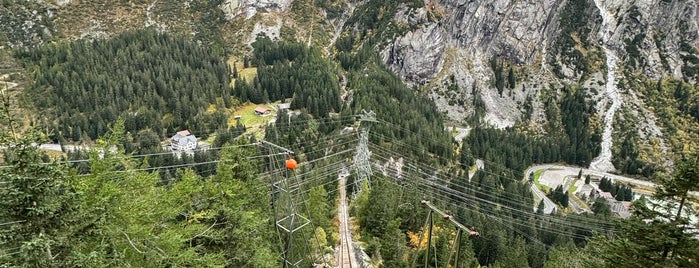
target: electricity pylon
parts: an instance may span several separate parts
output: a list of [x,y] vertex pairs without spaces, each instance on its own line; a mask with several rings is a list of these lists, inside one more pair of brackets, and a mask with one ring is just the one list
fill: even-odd
[[361,189],[362,182],[366,180],[369,186],[371,183],[370,178],[372,171],[369,161],[371,156],[371,152],[368,147],[368,140],[371,122],[377,122],[374,111],[368,111],[362,110],[362,114],[359,115],[360,126],[358,146],[354,158],[353,167],[356,171],[358,178],[354,180],[355,186],[355,192]]
[[310,223],[310,220],[304,217],[297,212],[297,203],[299,198],[298,179],[293,170],[285,170],[283,162],[287,159],[280,159],[277,157],[280,153],[290,157],[294,152],[278,145],[265,141],[261,141],[260,145],[264,146],[268,151],[270,156],[269,159],[270,172],[277,175],[271,179],[272,191],[272,206],[274,210],[274,216],[277,233],[282,244],[282,257],[284,262],[283,267],[301,267],[307,256],[306,248],[308,241],[301,230]]

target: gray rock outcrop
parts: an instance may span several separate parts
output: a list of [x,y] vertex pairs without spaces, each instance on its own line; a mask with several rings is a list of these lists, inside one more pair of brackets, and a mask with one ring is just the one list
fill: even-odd
[[258,12],[279,12],[283,11],[290,5],[292,0],[228,0],[221,5],[221,9],[226,13],[227,19],[231,20],[240,16],[244,15],[246,19],[248,19],[255,15]]
[[508,0],[488,1],[444,0],[439,2],[449,13],[444,22],[450,38],[450,44],[471,51],[480,51],[487,55],[500,55],[515,63],[532,63],[536,56],[538,50],[545,45],[547,32],[558,7],[561,1],[555,0],[533,1],[512,1]]
[[383,51],[382,55],[384,61],[392,71],[399,74],[408,81],[420,84],[425,84],[435,77],[438,71],[441,70],[444,62],[444,51],[445,47],[444,38],[444,30],[436,23],[432,23],[423,26],[414,31],[410,31],[405,35],[399,38]]

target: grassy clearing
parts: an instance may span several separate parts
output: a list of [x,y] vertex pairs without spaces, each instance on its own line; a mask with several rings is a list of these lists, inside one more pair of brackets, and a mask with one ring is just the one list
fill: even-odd
[[[242,124],[246,126],[247,130],[246,131],[247,134],[252,134],[258,139],[262,139],[264,136],[264,127],[268,122],[276,117],[276,110],[271,108],[277,104],[256,104],[248,102],[241,107],[232,114],[228,121],[229,126],[233,126],[236,125],[237,120],[235,117],[240,115],[240,120]],[[261,107],[266,108],[270,110],[270,114],[265,116],[257,115],[254,111],[256,107]]]
[[576,187],[575,183],[577,180],[578,179],[571,181],[571,185],[568,190],[568,191],[570,195],[574,195],[574,193],[577,189],[577,185]]
[[[255,77],[257,77],[257,69],[256,67],[244,68],[244,64],[243,64],[242,60],[239,60],[234,57],[230,57],[227,61],[227,63],[230,67],[232,70],[234,66],[235,66],[238,72],[239,77],[249,82],[252,82]],[[232,77],[231,78],[230,86],[234,88],[236,79]]]
[[[272,109],[272,105],[262,104],[246,103],[240,108],[234,112],[232,117],[228,121],[229,126],[235,126],[236,122],[235,116],[240,116],[241,123],[242,123],[248,128],[257,126],[264,125],[276,116],[276,111]],[[258,115],[254,111],[256,107],[262,107],[270,110],[270,114],[266,116],[262,116]]]

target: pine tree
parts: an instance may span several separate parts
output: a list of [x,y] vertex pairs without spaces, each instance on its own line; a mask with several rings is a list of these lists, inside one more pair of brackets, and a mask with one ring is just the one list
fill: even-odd
[[5,148],[3,152],[4,163],[7,167],[0,168],[0,177],[3,183],[0,189],[0,221],[4,226],[0,230],[0,243],[3,248],[0,252],[0,263],[16,267],[51,267],[64,266],[65,259],[72,246],[68,239],[72,235],[67,227],[74,224],[76,212],[78,205],[75,201],[75,192],[71,190],[69,177],[66,171],[57,164],[45,161],[45,155],[39,151],[35,144],[43,142],[42,135],[36,131],[32,130],[18,138],[12,138],[12,143],[0,143]]
[[599,256],[604,262],[604,267],[696,267],[699,259],[699,241],[695,239],[688,220],[697,214],[684,208],[689,197],[689,192],[699,190],[699,153],[695,152],[677,163],[675,171],[672,178],[662,179],[653,200],[640,199],[634,203],[634,215],[628,220],[619,223],[611,238],[599,236],[592,240],[588,248],[593,256]]

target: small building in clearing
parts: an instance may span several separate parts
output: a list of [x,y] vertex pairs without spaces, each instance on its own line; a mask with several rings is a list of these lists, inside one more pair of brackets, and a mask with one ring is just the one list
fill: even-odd
[[197,146],[197,138],[193,135],[187,130],[177,132],[171,139],[170,142],[172,150],[194,150]]
[[254,111],[255,111],[256,114],[261,116],[268,115],[271,113],[269,109],[261,107],[257,106],[259,107],[256,107]]
[[290,103],[280,103],[278,106],[278,110],[280,111],[285,110],[289,110],[291,105]]

